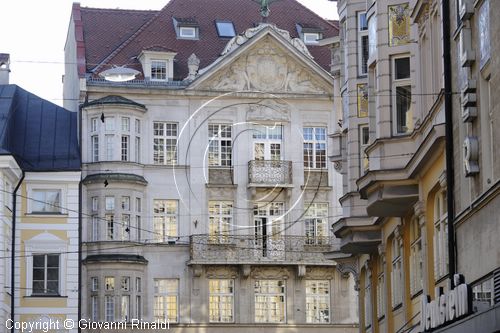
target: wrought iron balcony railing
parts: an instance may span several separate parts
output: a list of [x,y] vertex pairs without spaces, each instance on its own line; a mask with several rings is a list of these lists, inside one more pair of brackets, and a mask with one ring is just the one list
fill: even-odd
[[222,238],[203,235],[192,235],[190,238],[190,255],[192,264],[265,264],[278,263],[282,264],[333,265],[334,263],[330,260],[325,259],[324,253],[333,250],[335,246],[333,237],[282,236],[278,237],[231,236],[225,236]]
[[248,166],[248,170],[249,184],[256,185],[268,185],[272,186],[287,185],[292,185],[292,161],[270,160],[250,160]]

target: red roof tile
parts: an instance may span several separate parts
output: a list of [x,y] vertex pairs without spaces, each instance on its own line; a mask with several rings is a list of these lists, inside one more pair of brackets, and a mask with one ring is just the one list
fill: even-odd
[[[177,52],[174,68],[174,80],[181,80],[187,76],[187,59],[193,52],[201,59],[200,68],[206,67],[217,59],[230,39],[218,37],[215,20],[228,20],[233,22],[237,34],[241,33],[257,24],[261,21],[259,4],[251,0],[172,0],[161,11],[116,10],[87,8],[81,8],[86,55],[87,73],[103,62],[103,66],[99,70],[107,69],[107,65],[126,65],[141,70],[137,57],[144,49],[152,47],[168,49]],[[322,28],[323,38],[338,36],[338,27],[327,21],[294,0],[279,0],[270,6],[271,12],[267,22],[276,24],[279,28],[289,31],[292,37],[298,37],[296,23],[305,24]],[[189,40],[177,39],[173,22],[173,18],[190,18],[199,24],[199,40]],[[329,48],[318,46],[307,46],[315,59],[325,70],[329,70],[331,57]]]

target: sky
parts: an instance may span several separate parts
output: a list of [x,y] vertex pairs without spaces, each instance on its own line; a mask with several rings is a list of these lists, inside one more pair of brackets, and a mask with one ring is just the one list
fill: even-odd
[[[0,53],[11,53],[11,63],[10,84],[16,84],[33,93],[57,104],[62,105],[62,77],[64,73],[64,48],[73,0],[1,0],[0,15]],[[144,1],[130,0],[80,0],[81,6],[104,8],[139,9],[160,10],[169,0],[148,0]],[[338,19],[336,3],[326,0],[297,0],[326,19]]]

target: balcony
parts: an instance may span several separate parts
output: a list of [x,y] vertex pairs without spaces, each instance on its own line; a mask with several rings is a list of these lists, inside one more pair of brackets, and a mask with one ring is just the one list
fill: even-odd
[[270,160],[251,160],[248,164],[248,182],[250,187],[292,187],[292,161]]
[[312,238],[304,236],[262,237],[257,239],[253,236],[231,236],[215,239],[205,235],[194,235],[190,237],[190,264],[224,265],[231,264],[267,264],[310,265],[335,265],[334,262],[325,258],[324,253],[333,251],[335,237],[324,237]]

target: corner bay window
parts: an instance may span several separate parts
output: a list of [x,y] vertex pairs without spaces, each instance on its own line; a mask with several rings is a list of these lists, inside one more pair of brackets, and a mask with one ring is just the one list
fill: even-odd
[[154,296],[153,319],[156,321],[160,321],[162,322],[167,321],[174,322],[178,322],[178,295],[179,281],[176,279],[154,279]]
[[286,306],[285,301],[285,281],[281,280],[255,280],[255,322],[260,323],[284,323],[285,321]]
[[230,279],[209,279],[209,318],[210,322],[234,322],[234,280]]
[[60,256],[53,254],[35,254],[33,257],[33,264],[32,295],[59,295],[59,278]]
[[307,323],[330,323],[330,295],[329,280],[306,280],[306,319]]
[[162,122],[154,122],[153,125],[154,137],[153,146],[154,156],[153,154],[154,164],[160,164],[173,165],[177,164],[177,136],[178,128],[176,123]]

